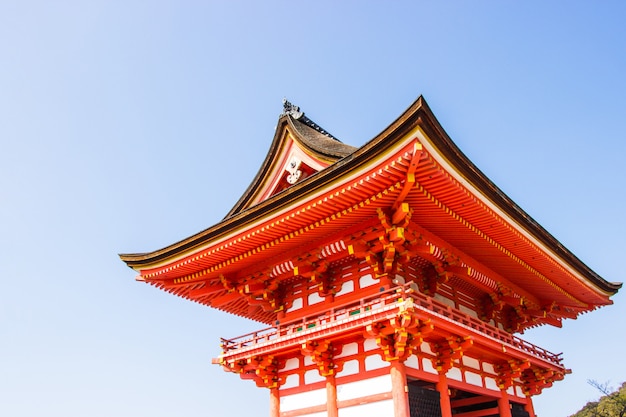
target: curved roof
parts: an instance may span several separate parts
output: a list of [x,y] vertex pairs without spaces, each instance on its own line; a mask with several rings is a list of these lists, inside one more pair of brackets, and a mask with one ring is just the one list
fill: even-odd
[[[607,281],[594,272],[518,206],[479,170],[451,140],[435,118],[424,99],[420,96],[398,119],[358,150],[342,144],[322,130],[317,129],[289,112],[279,118],[278,127],[267,158],[249,188],[225,219],[204,231],[154,252],[120,255],[121,259],[139,273],[140,279],[184,297],[240,315],[248,315],[244,306],[228,300],[220,277],[248,272],[263,263],[286,264],[295,251],[305,252],[330,239],[345,243],[354,238],[354,224],[364,228],[377,218],[377,210],[390,210],[403,200],[413,211],[411,222],[415,231],[464,258],[483,276],[490,276],[485,287],[496,281],[517,296],[526,298],[538,305],[561,304],[570,316],[610,303],[609,297],[618,291],[622,284]],[[320,164],[313,172],[286,188],[276,188],[284,178],[284,168],[294,151],[310,164]],[[204,287],[211,296],[199,296],[198,289]],[[258,316],[252,319],[269,322],[272,317]],[[220,299],[220,303],[212,301],[214,296]]]
[[[285,171],[284,165],[289,162],[289,158],[295,154],[300,154],[300,158],[308,156],[311,170],[316,172],[336,162],[340,159],[354,152],[357,148],[344,144],[307,117],[299,108],[284,100],[285,110],[280,116],[274,137],[267,155],[257,174],[248,188],[226,216],[227,218],[258,203],[276,188],[267,189],[272,186],[271,181],[277,174]],[[293,147],[301,152],[293,152]]]

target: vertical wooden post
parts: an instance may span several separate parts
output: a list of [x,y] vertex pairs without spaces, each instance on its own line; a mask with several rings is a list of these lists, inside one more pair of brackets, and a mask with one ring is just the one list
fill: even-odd
[[405,364],[399,360],[392,360],[390,363],[390,373],[392,385],[392,395],[394,406],[394,417],[410,417],[410,412],[408,396],[408,390]]
[[270,417],[280,417],[280,398],[279,389],[277,388],[271,388],[270,391]]
[[536,417],[533,404],[532,399],[530,395],[528,395],[526,396],[527,402],[524,407],[525,411],[527,411],[529,415],[529,417]]
[[509,396],[507,390],[505,389],[501,389],[501,396],[498,400],[498,404],[499,412],[500,417],[512,417],[511,408],[509,400]]
[[327,405],[327,417],[338,417],[337,393],[336,384],[336,380],[334,374],[326,377],[326,383]]
[[441,417],[452,417],[452,413],[450,399],[449,389],[445,372],[439,372],[439,380],[437,384],[436,383],[436,388],[440,395],[440,399]]

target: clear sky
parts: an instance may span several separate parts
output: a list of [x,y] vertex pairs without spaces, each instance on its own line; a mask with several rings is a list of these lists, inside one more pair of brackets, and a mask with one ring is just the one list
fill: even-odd
[[[219,352],[219,337],[233,337],[261,327],[140,284],[116,254],[155,250],[216,224],[234,204],[255,175],[269,147],[284,96],[302,108],[310,118],[347,144],[362,146],[403,112],[419,95],[423,95],[450,136],[489,178],[584,262],[610,282],[625,280],[626,204],[624,161],[626,154],[626,10],[623,2],[530,1],[388,2],[346,1],[193,2],[189,1],[0,1],[0,391],[0,416],[122,416],[268,416],[268,392],[209,363]],[[585,382],[590,378],[616,386],[626,379],[625,342],[626,290],[614,297],[614,305],[566,322],[562,329],[543,327],[522,337],[563,356],[574,372],[534,401],[539,417],[566,417],[599,395]]]

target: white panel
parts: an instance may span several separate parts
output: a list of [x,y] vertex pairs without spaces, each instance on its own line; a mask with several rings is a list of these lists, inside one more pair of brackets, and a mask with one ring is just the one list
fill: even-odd
[[311,407],[323,404],[326,404],[327,397],[325,388],[321,389],[290,395],[282,396],[280,398],[280,411],[288,411]]
[[371,305],[372,310],[374,310],[384,307],[384,303],[380,302],[377,302],[377,303]]
[[373,278],[371,274],[369,274],[362,276],[359,280],[359,284],[360,288],[364,288],[378,283],[378,281]]
[[303,306],[303,302],[302,298],[297,298],[295,299],[294,299],[291,307],[286,310],[286,312],[289,312],[297,310],[302,308]]
[[299,417],[327,417],[328,415],[326,411],[322,411],[324,412],[320,412],[311,414],[300,415]]
[[465,379],[467,383],[478,386],[482,386],[483,385],[481,376],[478,374],[472,372],[466,371],[465,374]]
[[356,405],[351,407],[341,408],[338,411],[339,417],[394,417],[393,399],[388,400],[385,400],[371,403]]
[[279,388],[284,389],[291,388],[299,386],[299,374],[290,374],[292,375],[288,375],[285,381],[285,383]]
[[380,355],[377,354],[366,357],[365,362],[365,367],[366,371],[383,368],[389,366],[389,362],[384,361],[381,357]]
[[525,395],[521,386],[515,386],[516,392],[516,396],[524,398],[525,396]]
[[393,283],[397,285],[404,285],[406,282],[403,276],[396,274],[395,279],[394,277]]
[[337,321],[347,319],[349,317],[348,312],[344,310],[344,312],[340,314],[339,313],[336,315],[336,319]]
[[432,354],[434,354],[431,349],[430,344],[427,342],[423,342],[420,347],[421,351],[425,353]]
[[355,360],[346,361],[343,365],[343,368],[341,372],[338,372],[336,376],[338,377],[356,374],[359,373],[359,361],[355,359]]
[[304,378],[305,384],[311,384],[317,382],[324,381],[327,379],[326,378],[320,375],[318,370],[316,369],[311,369],[307,371],[306,371],[304,375]]
[[432,362],[431,360],[427,358],[423,358],[422,361],[422,370],[424,370],[426,372],[433,374],[437,374],[437,372],[435,368],[433,367]]
[[475,318],[478,318],[477,312],[463,305],[459,305],[459,310]]
[[507,389],[507,393],[512,396],[516,395],[515,394],[515,390],[513,386],[512,386]]
[[463,355],[462,360],[463,364],[468,367],[475,369],[480,370],[480,364],[478,360],[470,357],[464,356]]
[[495,380],[495,379],[489,377],[485,377],[485,387],[489,389],[495,390],[499,390],[499,388]]
[[368,351],[373,350],[378,348],[378,346],[375,339],[365,339],[364,344],[363,342],[364,350],[364,351]]
[[417,356],[416,355],[412,355],[404,362],[406,367],[414,369],[419,369],[419,360]]
[[448,298],[443,296],[440,294],[435,294],[435,296],[433,298],[449,306],[454,307],[455,307],[455,305],[454,301]]
[[282,370],[282,371],[286,371],[299,368],[300,366],[300,360],[297,358],[290,358],[285,362],[285,366]]
[[482,367],[483,365],[483,370],[488,373],[495,374],[495,371],[493,365],[485,362],[483,362]]
[[341,358],[347,356],[354,355],[358,353],[358,343],[355,342],[344,345],[342,349],[341,354],[335,356],[335,358]]
[[341,289],[337,294],[336,292],[335,296],[340,296],[354,291],[354,283],[352,280],[345,282],[342,285]]
[[306,366],[313,365],[314,363],[311,357],[312,356],[306,355],[304,357],[304,365]]
[[337,387],[337,397],[338,401],[354,399],[376,394],[391,392],[391,379],[390,375],[383,375],[381,376],[339,385]]
[[324,298],[319,295],[318,292],[312,292],[308,297],[308,305],[313,305],[321,302],[324,301]]
[[460,369],[458,368],[454,367],[450,369],[449,369],[446,375],[447,378],[459,381],[462,381],[462,374]]

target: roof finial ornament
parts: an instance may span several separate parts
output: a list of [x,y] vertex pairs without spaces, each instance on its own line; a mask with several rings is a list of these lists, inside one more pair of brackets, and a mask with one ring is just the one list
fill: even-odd
[[283,115],[287,115],[288,114],[292,116],[293,118],[297,119],[301,118],[304,114],[300,109],[299,107],[294,105],[285,98],[283,98]]

